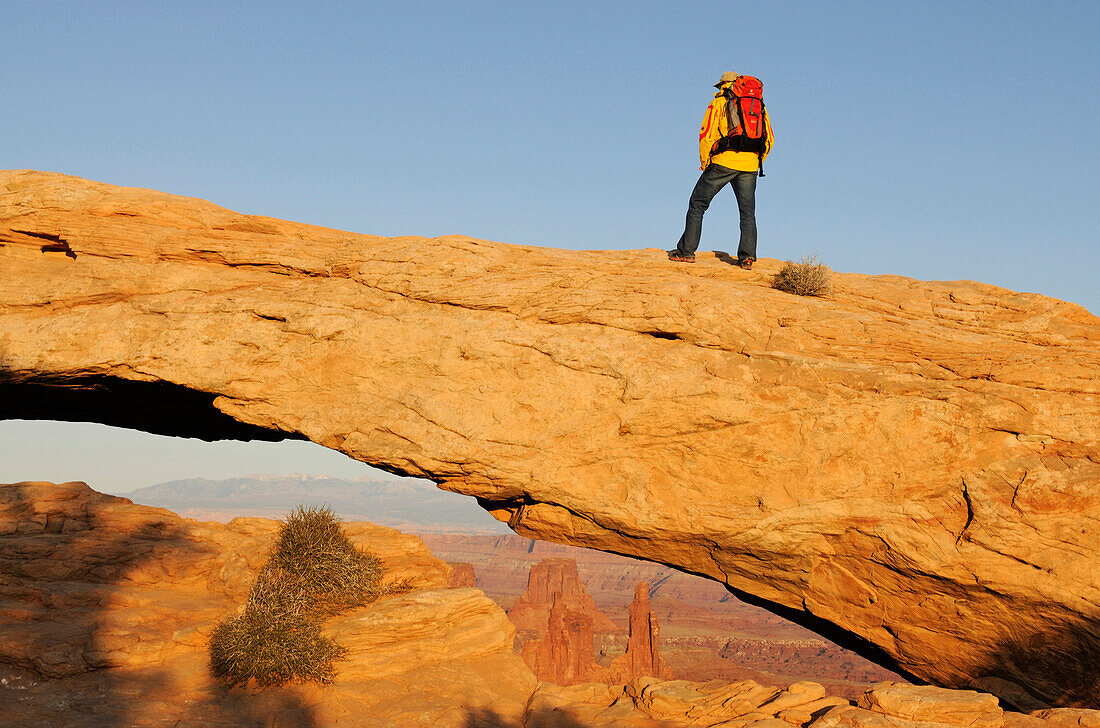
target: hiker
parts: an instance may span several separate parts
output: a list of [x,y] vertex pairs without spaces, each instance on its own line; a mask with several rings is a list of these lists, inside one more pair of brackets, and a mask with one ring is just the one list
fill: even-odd
[[699,136],[700,159],[702,172],[690,198],[685,228],[676,248],[668,252],[669,261],[693,263],[700,241],[703,216],[717,192],[728,183],[734,190],[740,214],[740,239],[736,264],[750,270],[756,258],[757,236],[755,213],[755,193],[758,173],[763,176],[762,163],[771,150],[773,138],[771,126],[762,100],[762,84],[755,77],[726,72],[715,86],[718,91],[706,110]]

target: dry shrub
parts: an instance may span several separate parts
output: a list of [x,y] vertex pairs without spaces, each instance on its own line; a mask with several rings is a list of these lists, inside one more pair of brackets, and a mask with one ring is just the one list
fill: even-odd
[[265,568],[274,568],[285,572],[287,579],[293,580],[302,597],[311,602],[311,610],[324,614],[333,614],[374,601],[381,595],[382,564],[378,557],[354,546],[344,532],[339,520],[330,508],[298,507],[287,516],[281,528],[278,540]]
[[347,650],[320,634],[323,618],[373,601],[382,595],[408,590],[408,582],[382,587],[383,567],[378,557],[352,545],[338,519],[330,508],[297,506],[281,525],[278,540],[251,590],[244,611],[219,623],[211,637],[210,652],[212,672],[232,685],[243,684],[253,679],[261,686],[279,685],[293,679],[326,683],[335,677],[334,661],[343,657]]
[[807,255],[797,262],[787,261],[780,270],[773,278],[772,287],[782,291],[804,296],[824,296],[832,291],[831,270],[814,256]]
[[334,661],[345,656],[346,649],[320,634],[321,622],[305,609],[308,603],[301,590],[299,581],[278,569],[264,568],[252,588],[248,602],[241,614],[218,623],[210,641],[210,657],[213,674],[232,685],[245,684],[252,678],[262,687],[282,684],[293,679],[323,683],[331,682],[335,675]]

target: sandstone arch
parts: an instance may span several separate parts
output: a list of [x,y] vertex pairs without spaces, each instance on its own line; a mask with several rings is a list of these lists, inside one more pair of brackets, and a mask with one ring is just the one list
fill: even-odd
[[446,489],[471,495],[521,534],[648,558],[711,577],[765,605],[868,644],[915,676],[944,686],[986,688],[1019,705],[1099,705],[1100,645],[1100,320],[1076,305],[970,282],[930,284],[897,277],[843,275],[829,300],[795,298],[768,288],[769,261],[746,273],[709,258],[690,268],[668,266],[657,251],[585,252],[517,247],[461,237],[384,239],[234,213],[198,200],[27,171],[0,173],[0,415],[97,419],[172,434],[252,438],[304,437],[390,471],[433,479]]

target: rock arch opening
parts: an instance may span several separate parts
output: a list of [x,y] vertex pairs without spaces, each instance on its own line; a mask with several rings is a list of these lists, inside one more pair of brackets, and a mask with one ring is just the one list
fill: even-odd
[[224,440],[245,440],[278,441],[290,439],[308,440],[300,434],[243,423],[220,411],[214,404],[217,395],[162,381],[135,381],[107,375],[83,374],[71,376],[39,376],[0,372],[0,420],[17,419],[92,422],[148,432],[153,434],[195,438],[207,441]]

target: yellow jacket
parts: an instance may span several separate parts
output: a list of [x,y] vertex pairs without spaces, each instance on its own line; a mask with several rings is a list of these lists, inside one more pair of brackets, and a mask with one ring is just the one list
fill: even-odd
[[[700,169],[705,169],[711,162],[738,171],[758,171],[760,166],[757,154],[749,152],[725,151],[711,157],[711,150],[716,142],[728,133],[728,122],[726,110],[727,102],[720,90],[708,106],[701,127],[699,137]],[[773,133],[768,114],[765,108],[764,115],[766,137],[764,159],[769,155],[773,142]]]

